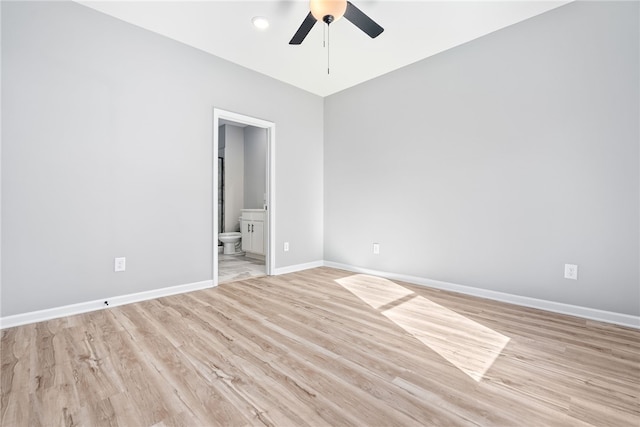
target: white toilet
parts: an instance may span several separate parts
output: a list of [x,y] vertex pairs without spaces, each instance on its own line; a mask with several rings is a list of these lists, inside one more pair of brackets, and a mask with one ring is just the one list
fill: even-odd
[[224,254],[236,254],[236,244],[241,240],[242,234],[239,232],[230,232],[226,233],[219,233],[219,241],[222,242],[224,246],[223,251]]

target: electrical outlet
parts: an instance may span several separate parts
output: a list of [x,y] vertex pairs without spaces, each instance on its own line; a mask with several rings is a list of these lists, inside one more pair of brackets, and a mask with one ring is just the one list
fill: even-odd
[[569,264],[565,264],[564,274],[564,278],[568,279],[577,280],[578,272],[578,267],[577,265]]
[[126,268],[126,258],[124,257],[118,257],[120,258],[115,258],[114,267],[114,271],[117,272],[124,272]]
[[377,254],[376,255],[380,253],[380,244],[378,243],[373,243],[373,254]]
[[288,252],[289,250],[289,242],[284,242],[284,246],[283,248],[284,252]]

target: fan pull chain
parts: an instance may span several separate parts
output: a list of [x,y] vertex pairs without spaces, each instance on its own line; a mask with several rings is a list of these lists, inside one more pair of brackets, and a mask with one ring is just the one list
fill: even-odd
[[327,35],[327,73],[329,76],[330,72],[330,26],[331,25],[327,24],[327,31],[326,29]]

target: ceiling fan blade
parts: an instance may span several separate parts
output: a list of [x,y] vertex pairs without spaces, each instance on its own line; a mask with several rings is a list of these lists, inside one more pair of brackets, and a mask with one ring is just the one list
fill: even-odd
[[381,34],[385,30],[350,2],[347,0],[347,7],[345,12],[344,17],[372,38],[374,38]]
[[306,17],[297,31],[294,35],[289,44],[293,45],[297,45],[301,44],[312,28],[317,20],[313,16],[310,11]]

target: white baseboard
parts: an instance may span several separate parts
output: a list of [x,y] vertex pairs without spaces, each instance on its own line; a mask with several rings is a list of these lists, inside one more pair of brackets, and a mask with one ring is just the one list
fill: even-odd
[[324,266],[360,273],[373,275],[405,282],[479,297],[547,311],[575,316],[588,319],[640,329],[640,316],[635,316],[573,305],[505,293],[446,282],[427,279],[419,277],[367,269],[333,262],[325,261]]
[[275,269],[274,275],[278,275],[296,272],[305,270],[324,266],[326,262],[319,260],[321,261],[317,261],[301,264],[278,268]]
[[[278,268],[274,270],[274,275],[286,274],[324,266],[360,273],[373,275],[405,282],[509,303],[573,316],[640,329],[640,316],[635,316],[567,304],[516,295],[413,276],[386,272],[358,267],[329,261],[317,261],[307,263]],[[198,282],[97,300],[4,317],[0,317],[0,329],[53,319],[156,298],[213,287],[213,280]],[[108,307],[104,304],[105,299],[109,303]]]
[[[147,300],[213,287],[213,280],[206,280],[199,282],[191,283],[136,293],[111,297],[107,298],[36,311],[9,316],[0,317],[0,329],[44,321],[56,318],[78,314]],[[109,306],[105,305],[106,300]]]

